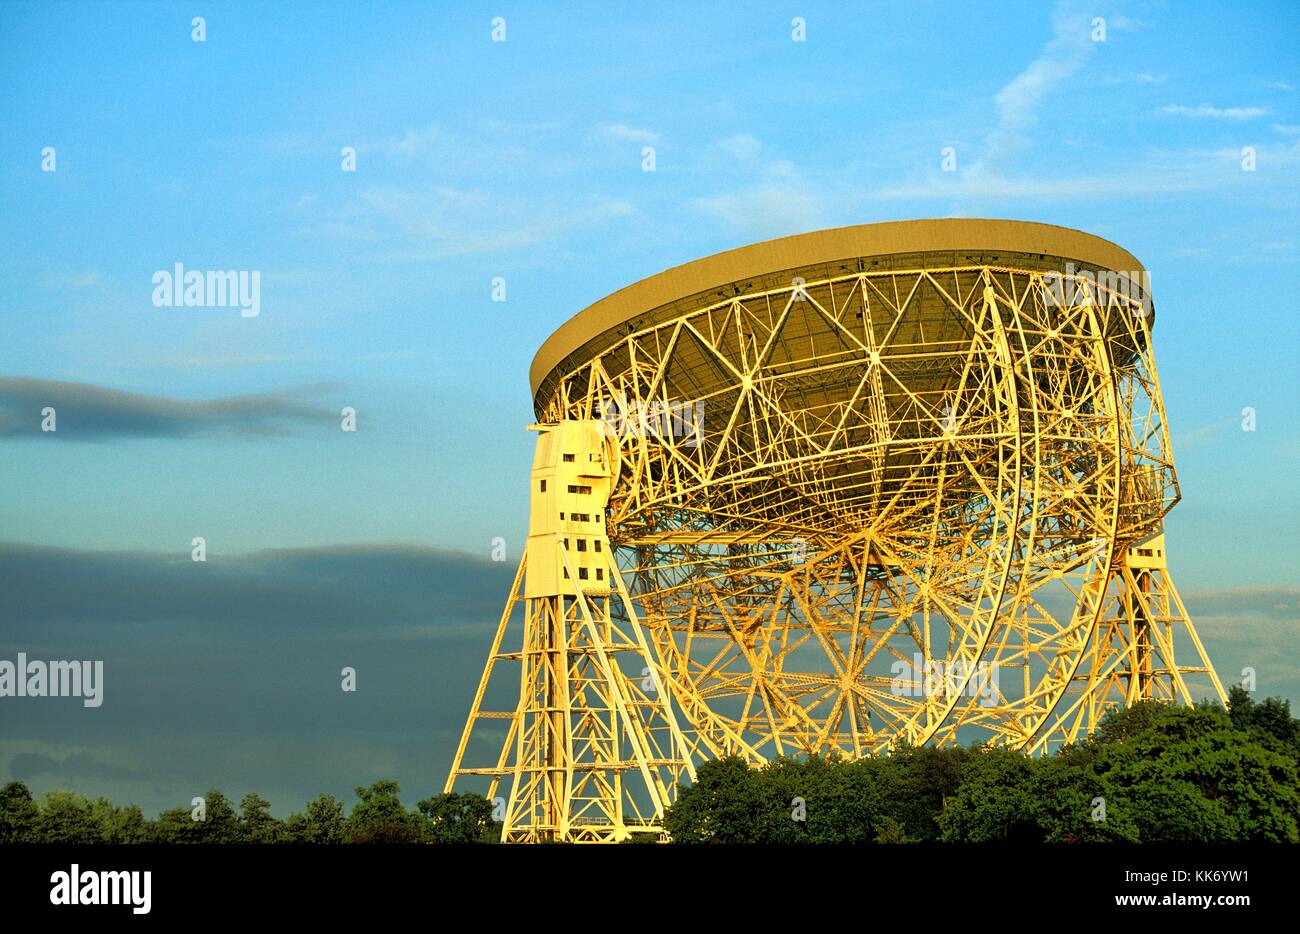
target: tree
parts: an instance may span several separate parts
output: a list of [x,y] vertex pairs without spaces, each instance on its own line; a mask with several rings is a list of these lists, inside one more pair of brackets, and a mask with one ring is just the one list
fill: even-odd
[[90,802],[82,795],[70,791],[52,790],[43,795],[39,802],[40,814],[36,835],[37,842],[52,844],[64,844],[80,842],[102,842],[98,830],[91,817]]
[[423,838],[419,815],[408,812],[401,804],[398,798],[399,786],[395,781],[385,780],[374,783],[370,788],[359,787],[355,790],[360,802],[353,809],[348,821],[347,840],[353,843],[419,843]]
[[423,818],[425,839],[434,843],[493,843],[498,841],[501,833],[501,823],[493,819],[493,803],[480,795],[472,794],[443,793],[417,803],[417,809]]
[[25,783],[14,781],[6,784],[0,791],[0,844],[32,842],[39,815],[38,809]]
[[963,768],[969,751],[955,747],[917,747],[903,744],[883,760],[882,776],[885,795],[884,811],[900,823],[908,837],[921,842],[931,842],[940,839],[939,818],[951,797],[956,794],[962,783]]
[[885,815],[877,826],[876,835],[872,841],[877,844],[903,844],[919,842],[906,835],[905,829],[895,818]]
[[292,814],[286,824],[286,834],[289,842],[317,844],[336,844],[345,842],[345,834],[347,826],[343,803],[331,795],[322,794],[308,804],[305,814]]
[[774,803],[760,801],[760,792],[749,768],[741,758],[733,756],[703,763],[698,769],[694,783],[680,786],[676,800],[665,812],[665,826],[675,843],[750,843],[763,841],[761,812],[766,806],[769,810]]
[[171,809],[160,814],[156,827],[156,838],[159,842],[174,843],[236,843],[243,841],[242,829],[237,815],[229,800],[220,791],[212,790],[204,795],[203,820],[195,820],[194,815],[194,806]]
[[1044,834],[1035,814],[1036,806],[1033,795],[1033,773],[1036,761],[1016,751],[1000,747],[978,748],[964,763],[960,786],[938,818],[942,841],[948,842],[978,843],[997,842],[1042,842]]
[[1107,815],[1123,815],[1137,826],[1141,842],[1300,842],[1300,787],[1296,760],[1263,744],[1258,728],[1243,732],[1217,704],[1188,708],[1166,706],[1157,710],[1144,731],[1127,734],[1122,742],[1097,742],[1097,755],[1090,768],[1097,777],[1107,801]]
[[89,819],[97,835],[96,842],[119,844],[149,843],[154,839],[155,831],[150,821],[145,818],[140,808],[136,805],[118,806],[101,796],[89,802]]
[[244,842],[260,844],[270,844],[287,842],[287,834],[284,824],[269,814],[269,801],[253,793],[245,794],[241,802],[242,815],[239,821],[241,836]]
[[1290,712],[1290,702],[1277,698],[1269,698],[1260,703],[1254,702],[1247,691],[1238,684],[1229,689],[1229,716],[1234,728],[1254,734],[1266,747],[1300,760],[1300,721],[1292,718]]

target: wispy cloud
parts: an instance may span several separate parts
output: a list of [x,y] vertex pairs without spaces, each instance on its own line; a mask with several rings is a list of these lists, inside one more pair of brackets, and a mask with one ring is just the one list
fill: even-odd
[[49,291],[77,290],[77,291],[93,289],[101,285],[105,281],[97,270],[60,269],[45,276],[42,282],[42,287]]
[[[1043,177],[962,174],[944,176],[937,172],[916,180],[883,186],[871,192],[872,197],[882,199],[937,199],[965,198],[998,200],[1035,199],[1065,200],[1109,196],[1165,194],[1230,188],[1249,184],[1253,176],[1241,171],[1241,151],[1233,148],[1195,148],[1184,150],[1151,150],[1110,170],[1088,175]],[[1300,144],[1300,140],[1293,143],[1255,146],[1260,163],[1275,168],[1300,164]]]
[[1062,6],[1053,17],[1053,36],[1038,56],[997,93],[994,100],[997,117],[995,126],[986,137],[981,157],[967,170],[971,176],[988,176],[1005,169],[1010,158],[1028,145],[1029,131],[1037,121],[1040,107],[1051,91],[1078,71],[1092,54],[1095,44],[1090,40],[1089,18],[1086,14],[1068,11]]
[[1268,111],[1264,108],[1256,107],[1239,107],[1219,108],[1206,103],[1193,107],[1171,104],[1160,108],[1160,112],[1170,114],[1194,118],[1225,119],[1250,119],[1265,115]]
[[388,156],[412,157],[428,151],[440,144],[447,145],[447,134],[434,125],[416,130],[408,130],[398,135],[360,141],[357,146],[358,153],[381,153]]
[[28,781],[35,777],[47,777],[62,781],[75,777],[117,781],[147,780],[150,776],[150,771],[130,766],[122,766],[102,761],[93,754],[84,751],[61,756],[32,752],[20,753],[12,758],[9,765],[10,772],[19,780]]
[[481,190],[436,186],[424,189],[388,187],[369,188],[360,193],[359,199],[336,216],[301,230],[306,234],[338,239],[350,239],[384,244],[387,258],[403,261],[425,261],[438,258],[508,251],[550,242],[571,229],[595,226],[632,215],[635,209],[626,200],[597,196],[561,200],[542,195],[524,199]]
[[[1175,450],[1186,450],[1232,426],[1239,426],[1241,418],[1234,416],[1194,428],[1178,434],[1173,440]],[[1203,255],[1203,252],[1196,255]]]
[[713,144],[716,149],[733,159],[745,163],[754,163],[760,158],[762,147],[760,141],[750,133],[742,133],[730,136],[717,141]]
[[[792,162],[781,160],[762,165],[758,170],[759,179],[751,184],[729,191],[692,200],[688,206],[695,212],[721,222],[737,231],[756,237],[769,237],[809,230],[823,225],[827,206],[825,200],[801,175]],[[747,148],[749,142],[741,138],[733,138],[730,143],[743,149]]]
[[636,128],[620,123],[604,125],[598,129],[600,133],[609,138],[622,141],[646,143],[657,143],[660,135],[648,129]]
[[[28,378],[0,378],[0,438],[100,441],[123,437],[187,439],[201,437],[250,437],[287,435],[304,426],[336,427],[336,410],[305,400],[309,397],[339,388],[333,385],[309,386],[290,391],[231,396],[206,400],[181,400],[81,383]],[[54,431],[42,431],[45,407],[54,409]]]

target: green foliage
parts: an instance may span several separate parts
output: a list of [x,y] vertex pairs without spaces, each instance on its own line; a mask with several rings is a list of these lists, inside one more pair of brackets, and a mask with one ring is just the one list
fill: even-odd
[[1245,689],[1234,685],[1229,691],[1229,715],[1234,727],[1249,733],[1269,749],[1300,760],[1300,720],[1291,718],[1289,701],[1271,697],[1260,703],[1255,703]]
[[426,840],[433,843],[492,843],[498,841],[501,831],[501,823],[492,818],[493,804],[480,795],[470,794],[443,793],[417,803],[417,809],[423,819],[423,833]]
[[492,818],[492,803],[477,794],[440,794],[420,802],[412,812],[400,804],[398,783],[384,780],[356,791],[358,800],[349,816],[342,801],[325,793],[307,804],[305,811],[282,821],[270,814],[270,802],[253,792],[243,796],[238,814],[227,797],[216,789],[204,795],[203,820],[195,819],[200,812],[194,805],[166,810],[151,822],[136,805],[119,807],[102,797],[90,800],[74,792],[54,790],[35,800],[22,782],[11,782],[0,789],[0,843],[244,843],[248,844],[431,843],[491,843],[499,841],[501,825]]
[[156,836],[157,842],[198,844],[237,843],[244,842],[243,829],[231,802],[219,791],[211,790],[204,795],[204,820],[195,820],[193,807],[183,807],[163,812],[157,821]]
[[344,804],[331,795],[322,794],[307,805],[306,814],[297,813],[292,814],[286,823],[286,834],[288,842],[314,844],[337,844],[345,842],[347,823],[344,813]]
[[39,810],[26,786],[20,782],[10,782],[0,789],[0,844],[32,841],[40,817]]
[[269,844],[287,842],[288,836],[286,825],[269,814],[270,802],[253,793],[248,793],[241,801],[240,829],[242,841],[248,843]]
[[696,782],[680,787],[677,799],[665,815],[665,826],[675,843],[831,843],[916,842],[938,839],[937,815],[958,786],[964,749],[907,748],[886,757],[848,761],[812,756],[805,759],[781,758],[751,771],[739,757],[705,763],[698,769]]
[[1241,730],[1220,707],[1201,706],[1194,708],[1159,708],[1147,729],[1124,742],[1100,745],[1091,769],[1108,801],[1108,820],[1117,813],[1136,825],[1142,842],[1300,842],[1300,785],[1295,758],[1279,751],[1288,747],[1284,742],[1262,742],[1266,729],[1255,725]]
[[665,813],[665,826],[674,841],[680,843],[745,843],[758,842],[762,839],[763,811],[781,806],[775,799],[762,800],[761,782],[739,757],[730,757],[704,763],[698,768],[695,783],[680,786],[676,802]]
[[1215,705],[1179,707],[1147,702],[1110,713],[1086,741],[1037,759],[1005,748],[897,748],[891,755],[846,762],[818,758],[782,759],[751,770],[739,758],[704,764],[693,784],[681,788],[664,821],[675,842],[772,843],[805,841],[830,843],[981,842],[1079,843],[1086,842],[1300,842],[1300,721],[1291,718],[1288,703],[1274,699],[1255,704],[1244,691],[1233,689],[1229,711]]
[[422,824],[420,814],[407,811],[398,799],[399,785],[396,781],[385,780],[374,783],[370,788],[356,787],[358,801],[348,819],[344,838],[351,843],[419,843],[423,840]]

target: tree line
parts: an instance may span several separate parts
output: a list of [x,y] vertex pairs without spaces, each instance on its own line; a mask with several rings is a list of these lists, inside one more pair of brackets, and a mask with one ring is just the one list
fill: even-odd
[[[1300,842],[1300,721],[1291,717],[1289,702],[1274,698],[1255,703],[1242,688],[1232,688],[1228,708],[1206,703],[1189,708],[1149,702],[1110,712],[1092,737],[1039,758],[998,747],[901,747],[886,755],[850,760],[820,757],[780,758],[754,769],[735,757],[704,763],[665,814],[665,827],[674,843],[1149,842]],[[175,808],[148,820],[138,808],[66,791],[50,791],[36,800],[20,781],[0,788],[0,843],[489,843],[498,841],[502,824],[493,819],[493,803],[476,794],[439,794],[408,808],[400,802],[398,782],[384,780],[358,789],[351,811],[335,796],[323,794],[283,821],[269,814],[269,802],[255,794],[244,795],[238,810],[219,790],[204,795],[202,821],[191,808]]]
[[1000,747],[902,747],[885,756],[846,761],[816,757],[779,759],[754,770],[735,757],[703,764],[693,785],[683,788],[664,818],[667,831],[676,843],[827,843],[994,842],[1057,843],[1102,842],[1300,842],[1300,720],[1292,719],[1288,702],[1274,698],[1256,704],[1244,689],[1233,687],[1227,710],[1215,703],[1186,707],[1147,702],[1112,711],[1088,739],[1038,758]]
[[342,800],[325,793],[307,804],[305,809],[282,821],[269,813],[269,801],[253,793],[243,796],[238,812],[226,795],[214,790],[203,796],[202,811],[183,807],[162,812],[157,819],[147,819],[137,805],[119,806],[102,797],[91,799],[70,791],[51,791],[34,801],[26,785],[13,781],[0,790],[0,843],[193,843],[242,844],[441,843],[486,843],[498,840],[501,824],[492,819],[493,804],[478,794],[441,794],[418,802],[413,810],[400,803],[398,782],[386,780],[356,789],[357,801],[348,813]]

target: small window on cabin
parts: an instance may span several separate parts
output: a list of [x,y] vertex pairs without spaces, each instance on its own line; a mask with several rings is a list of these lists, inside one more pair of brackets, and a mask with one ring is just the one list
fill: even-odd
[[586,545],[586,540],[580,539],[577,542],[577,550],[581,552],[585,552],[587,550]]
[[584,580],[588,578],[588,569],[582,566],[579,570],[579,578]]
[[542,479],[540,482],[540,492],[546,492],[546,479]]
[[596,572],[596,580],[603,580],[603,569],[597,567]]
[[575,462],[575,455],[570,453],[564,453],[563,458],[564,462]]
[[569,541],[566,537],[563,541],[563,547],[567,549],[569,546]]
[[594,550],[597,552],[601,552],[602,548],[600,540],[596,539],[598,540],[594,540]]

